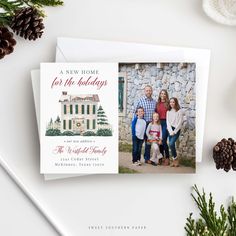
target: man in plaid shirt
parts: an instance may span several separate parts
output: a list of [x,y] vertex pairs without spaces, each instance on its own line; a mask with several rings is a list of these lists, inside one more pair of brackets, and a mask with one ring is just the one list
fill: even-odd
[[[156,107],[156,102],[152,97],[152,95],[153,91],[151,86],[149,85],[147,85],[144,89],[144,91],[145,95],[138,100],[136,101],[134,109],[135,107],[134,113],[135,115],[136,109],[140,107],[144,108],[144,118],[148,127],[148,125],[152,120],[152,116],[155,111]],[[148,145],[147,142],[147,138],[145,134],[145,150],[144,155],[145,163],[151,164],[155,164],[150,161],[150,157],[151,145]]]

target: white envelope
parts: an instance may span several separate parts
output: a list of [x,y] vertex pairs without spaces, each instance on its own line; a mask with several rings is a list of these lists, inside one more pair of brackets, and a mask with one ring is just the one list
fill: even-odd
[[[96,40],[65,38],[58,38],[57,43],[56,58],[56,62],[158,62],[195,62],[197,67],[196,74],[197,78],[196,89],[197,102],[196,109],[197,113],[196,120],[196,161],[201,163],[202,157],[202,153],[206,107],[207,92],[210,58],[210,50],[204,49],[186,48],[180,47],[162,46],[147,44],[143,44],[119,42]],[[36,71],[32,73],[34,94],[35,98],[36,114],[39,109],[39,85],[39,76]],[[45,174],[45,180],[78,176],[80,175],[57,175]]]
[[196,62],[196,75],[197,79],[196,86],[196,95],[197,99],[196,110],[196,161],[201,163],[202,157],[202,149],[203,145],[204,129],[206,109],[207,91],[209,71],[210,61],[210,50],[206,49],[186,48],[180,47],[162,46],[147,44],[130,43],[122,42],[117,42],[96,40],[65,38],[58,38],[57,43],[56,58],[56,62],[175,62]]

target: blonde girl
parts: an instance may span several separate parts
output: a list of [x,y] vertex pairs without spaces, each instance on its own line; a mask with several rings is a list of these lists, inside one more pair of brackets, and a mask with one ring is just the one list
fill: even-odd
[[163,156],[160,152],[160,145],[162,142],[162,129],[160,121],[159,114],[155,112],[154,112],[152,116],[152,121],[147,127],[146,134],[148,138],[148,142],[151,143],[153,150],[152,158],[150,160],[154,166],[158,164],[160,159],[164,157]]

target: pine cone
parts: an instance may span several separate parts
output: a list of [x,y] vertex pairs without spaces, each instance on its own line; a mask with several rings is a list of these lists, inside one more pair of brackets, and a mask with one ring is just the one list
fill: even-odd
[[10,26],[16,34],[27,39],[32,40],[36,40],[37,38],[41,38],[43,31],[44,28],[43,19],[39,14],[37,9],[33,7],[27,7],[19,10],[15,12],[15,16],[13,18]]
[[13,33],[12,33],[5,27],[0,27],[0,59],[4,58],[4,56],[9,54],[13,52],[14,48],[14,47],[16,44],[16,42],[14,38],[13,37]]
[[236,170],[236,142],[231,138],[227,139],[223,139],[214,146],[213,151],[213,158],[216,164],[216,168],[219,169],[224,169],[227,173],[231,168],[234,170]]

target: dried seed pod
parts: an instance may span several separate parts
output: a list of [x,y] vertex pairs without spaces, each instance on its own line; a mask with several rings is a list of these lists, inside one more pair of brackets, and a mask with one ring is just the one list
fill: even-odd
[[216,169],[224,169],[227,173],[231,168],[234,170],[236,170],[236,143],[234,139],[230,138],[228,140],[224,138],[214,146],[213,151],[213,158],[216,164]]
[[11,25],[10,26],[15,33],[20,36],[26,39],[32,40],[36,40],[37,38],[41,38],[41,37],[43,33],[43,29],[45,28],[43,23],[43,19],[39,14],[37,9],[33,7],[25,7],[15,12],[15,16],[12,19]]
[[0,27],[0,59],[4,58],[7,55],[13,52],[14,48],[14,47],[16,44],[16,42],[14,38],[13,37],[13,33],[8,30],[8,28],[4,27]]

